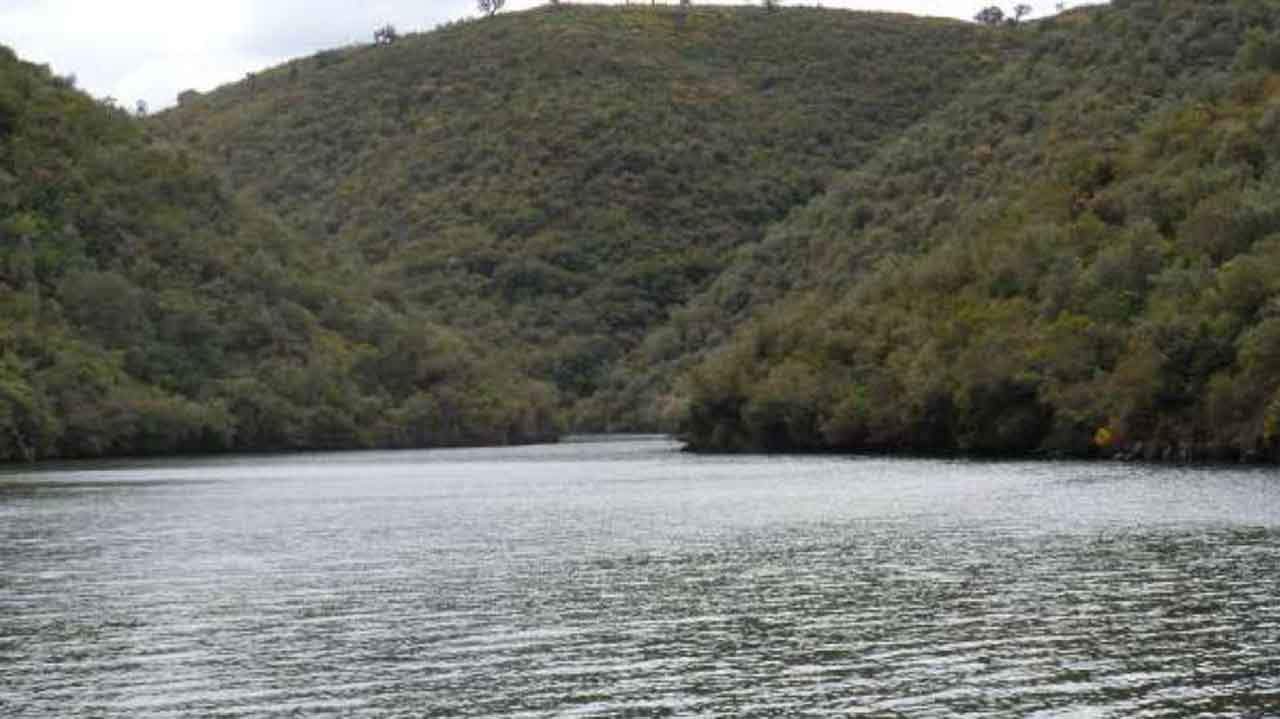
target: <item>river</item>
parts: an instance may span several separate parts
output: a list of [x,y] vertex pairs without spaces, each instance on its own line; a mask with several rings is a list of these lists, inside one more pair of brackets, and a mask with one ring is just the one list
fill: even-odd
[[698,457],[661,437],[522,448],[72,464],[0,471],[0,717],[652,717],[1236,717],[1280,714],[1280,472],[1262,469],[829,457]]

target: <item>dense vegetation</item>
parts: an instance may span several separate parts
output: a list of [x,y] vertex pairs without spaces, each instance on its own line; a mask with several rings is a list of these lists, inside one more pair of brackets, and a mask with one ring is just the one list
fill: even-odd
[[840,450],[1280,458],[1280,4],[1271,0],[1123,0],[1029,23],[990,25],[811,9],[556,6],[404,36],[381,29],[376,44],[323,52],[247,78],[143,122],[91,100],[43,70],[0,56],[0,458],[201,450],[427,445],[519,441],[553,436],[557,422],[581,429],[652,428],[677,419],[693,448],[720,450]]
[[884,144],[978,78],[998,70],[1018,37],[952,21],[804,9],[561,6],[464,23],[382,44],[320,53],[186,102],[152,124],[221,165],[232,185],[263,201],[379,299],[403,311],[421,312],[489,345],[515,366],[559,388],[570,423],[580,428],[649,427],[669,388],[662,380],[630,387],[625,379],[635,347],[731,265],[734,249],[759,241],[767,227],[822,192],[837,174],[858,167]]
[[459,335],[384,302],[271,216],[226,192],[216,176],[202,170],[189,153],[149,138],[142,125],[128,114],[96,102],[42,68],[22,62],[0,46],[0,460],[202,451],[397,446],[519,441],[553,435],[551,390],[481,355]]
[[688,379],[687,437],[698,447],[719,449],[964,451],[969,453],[1134,454],[1149,457],[1275,458],[1280,448],[1280,25],[1280,5],[1263,1],[1119,2],[1024,26],[1026,56],[980,82],[768,235],[737,273],[757,287],[721,286],[719,295],[756,292],[781,301],[744,327],[729,346],[701,364]]

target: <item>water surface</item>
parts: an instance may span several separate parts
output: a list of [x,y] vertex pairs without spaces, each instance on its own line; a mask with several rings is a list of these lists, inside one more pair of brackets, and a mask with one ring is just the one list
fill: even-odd
[[529,448],[110,463],[0,472],[0,717],[560,716],[1193,717],[1280,716],[1280,477],[1272,471],[1068,463],[997,463],[849,458],[702,458],[683,454],[663,438]]

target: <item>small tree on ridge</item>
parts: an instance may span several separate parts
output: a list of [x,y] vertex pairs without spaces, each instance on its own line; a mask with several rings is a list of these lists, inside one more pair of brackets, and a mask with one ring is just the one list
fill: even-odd
[[399,35],[394,25],[388,24],[375,30],[374,37],[376,45],[389,45],[394,43],[399,39]]
[[993,5],[984,8],[975,15],[974,19],[979,23],[993,27],[1001,24],[1004,19],[1004,12],[1000,7]]

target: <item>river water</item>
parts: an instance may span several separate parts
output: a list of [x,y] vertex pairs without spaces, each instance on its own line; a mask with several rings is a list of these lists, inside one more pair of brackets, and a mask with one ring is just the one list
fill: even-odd
[[1103,463],[1010,463],[851,458],[693,457],[661,437],[528,448],[86,464],[0,472],[0,717],[649,717],[1256,717],[1280,715],[1280,474],[1270,470],[1153,467]]

